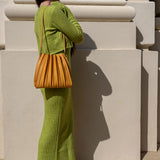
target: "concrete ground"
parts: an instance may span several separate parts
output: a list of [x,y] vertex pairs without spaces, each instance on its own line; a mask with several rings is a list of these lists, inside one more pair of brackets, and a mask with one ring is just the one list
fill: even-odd
[[[156,152],[141,152],[141,160],[160,160],[160,144],[158,144],[158,151]],[[4,160],[5,159],[0,159],[0,160]]]
[[141,155],[141,160],[160,160],[160,144],[158,144],[158,151],[156,152],[142,152]]

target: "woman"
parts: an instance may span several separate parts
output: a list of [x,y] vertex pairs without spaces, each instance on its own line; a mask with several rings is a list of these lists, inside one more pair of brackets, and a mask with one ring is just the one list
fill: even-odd
[[[43,96],[44,101],[45,109],[43,125],[39,139],[38,148],[38,160],[75,160],[75,156],[73,136],[73,109],[72,96],[72,92],[71,88],[41,88],[41,92]],[[74,48],[74,43],[81,43],[83,40],[83,32],[81,27],[73,15],[68,7],[61,3],[57,0],[36,0],[37,5],[39,7],[35,15],[35,20],[34,18],[35,23],[34,30],[37,40],[39,55],[40,53],[40,49],[41,27],[42,13],[45,7],[44,18],[44,28],[45,34],[43,34],[42,53],[48,53],[53,54],[64,51],[63,34],[64,32],[65,38],[66,49],[65,53],[69,62],[70,67],[71,69],[71,53],[73,46]]]

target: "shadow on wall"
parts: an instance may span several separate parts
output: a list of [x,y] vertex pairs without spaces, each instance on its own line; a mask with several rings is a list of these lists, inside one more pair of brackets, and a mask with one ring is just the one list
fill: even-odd
[[[142,72],[141,85],[142,83],[141,88],[141,151],[147,151],[148,147],[148,89],[149,81],[148,83],[149,77],[149,76],[145,68],[142,65]],[[143,158],[142,156],[141,158]]]
[[[160,69],[158,69],[158,102],[157,117],[158,115],[157,120],[157,124],[158,122],[157,126],[158,128],[157,135],[158,137],[157,138],[159,146],[158,144],[157,149],[157,151],[160,147],[160,91],[159,93],[160,89]],[[158,68],[160,68],[160,46],[159,48],[160,44],[160,33],[157,29],[157,31],[155,31],[155,44],[149,47],[149,50],[156,51],[158,51]]]
[[[136,48],[141,50],[142,54],[141,63],[142,64],[141,71],[141,151],[147,151],[148,147],[148,89],[149,81],[148,83],[149,77],[149,76],[146,70],[143,65],[143,52],[141,43],[143,40],[144,39],[142,34],[140,30],[139,30],[137,26],[136,29]],[[140,155],[142,156],[141,159],[143,158],[145,154]]]
[[144,39],[142,34],[136,25],[136,48],[141,50],[142,49],[141,42],[143,42]]
[[[93,160],[95,151],[100,141],[106,140],[110,138],[109,130],[105,119],[103,111],[101,110],[103,97],[101,96],[107,96],[112,93],[112,89],[110,84],[107,78],[99,66],[91,61],[87,61],[87,57],[92,52],[89,48],[84,50],[78,50],[72,58],[72,77],[73,83],[72,92],[73,96],[74,118],[74,139],[76,156],[77,160]],[[95,50],[96,46],[95,43],[88,35],[84,33],[84,42],[90,44]]]

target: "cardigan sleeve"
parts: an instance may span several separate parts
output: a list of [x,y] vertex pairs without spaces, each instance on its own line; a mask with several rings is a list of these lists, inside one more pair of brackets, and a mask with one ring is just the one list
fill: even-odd
[[53,12],[53,25],[59,30],[65,34],[72,42],[77,43],[77,44],[82,43],[82,42],[84,38],[82,29],[78,22],[71,12],[67,6],[66,9],[68,14],[68,18],[61,9],[57,7],[54,7]]

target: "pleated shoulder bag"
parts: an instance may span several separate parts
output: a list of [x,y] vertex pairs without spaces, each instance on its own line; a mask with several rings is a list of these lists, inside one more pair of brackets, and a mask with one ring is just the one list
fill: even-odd
[[72,81],[70,68],[68,60],[65,54],[65,36],[63,33],[64,49],[64,53],[49,54],[43,53],[41,52],[42,50],[42,45],[43,27],[44,12],[47,7],[45,8],[44,9],[42,15],[42,24],[41,35],[40,55],[37,62],[35,71],[34,76],[34,84],[35,88],[68,88],[72,86]]

